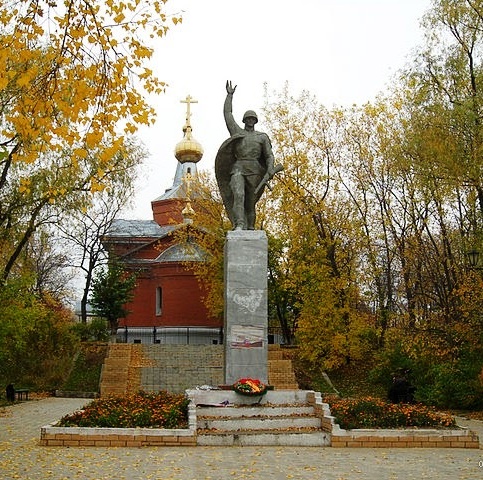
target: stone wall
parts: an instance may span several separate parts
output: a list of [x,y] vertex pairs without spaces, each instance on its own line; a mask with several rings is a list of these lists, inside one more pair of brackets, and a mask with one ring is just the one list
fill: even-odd
[[[123,344],[110,344],[109,355],[106,359],[101,377],[101,396],[123,394],[140,390],[153,391],[166,390],[176,393],[181,393],[188,389],[203,385],[217,386],[224,384],[223,368],[224,364],[224,346],[219,345]],[[280,345],[269,345],[269,384],[276,389],[298,389],[291,361],[287,359],[282,359]]]
[[224,356],[223,345],[156,345],[148,346],[144,345],[143,350],[145,358],[150,361],[151,366],[141,366],[141,389],[147,391],[167,390],[176,393],[181,393],[188,389],[196,386],[207,385],[217,386],[223,383],[223,370]]

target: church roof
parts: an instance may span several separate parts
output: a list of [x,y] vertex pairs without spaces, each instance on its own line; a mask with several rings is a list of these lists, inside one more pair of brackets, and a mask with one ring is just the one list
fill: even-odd
[[163,200],[174,199],[187,199],[187,186],[183,179],[188,172],[192,175],[197,175],[196,163],[183,163],[178,162],[177,168],[175,176],[172,187],[168,188],[165,193],[153,200],[155,202]]
[[157,237],[162,238],[180,226],[172,225],[160,226],[153,220],[141,220],[119,219],[115,219],[112,224],[106,237],[151,237],[149,238]]

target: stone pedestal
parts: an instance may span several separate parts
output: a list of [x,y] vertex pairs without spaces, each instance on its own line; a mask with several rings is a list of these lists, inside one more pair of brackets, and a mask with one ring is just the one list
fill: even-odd
[[224,378],[227,385],[232,384],[241,378],[249,377],[258,379],[268,384],[268,350],[267,341],[268,337],[267,302],[267,274],[268,244],[265,232],[260,230],[249,231],[243,230],[228,232],[225,244],[225,263],[224,267],[225,281],[225,318],[224,322],[225,366]]

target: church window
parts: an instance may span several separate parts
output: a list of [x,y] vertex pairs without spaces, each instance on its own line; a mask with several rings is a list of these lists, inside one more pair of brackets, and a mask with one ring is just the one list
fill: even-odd
[[161,316],[162,312],[162,289],[161,287],[157,287],[156,290],[156,316]]

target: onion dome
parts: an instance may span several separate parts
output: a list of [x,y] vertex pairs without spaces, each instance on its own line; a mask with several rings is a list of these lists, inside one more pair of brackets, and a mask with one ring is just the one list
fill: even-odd
[[198,162],[203,157],[203,149],[200,143],[192,137],[191,116],[190,107],[191,103],[198,103],[189,94],[185,100],[180,101],[187,104],[186,122],[184,128],[183,126],[184,138],[175,146],[175,158],[181,163],[189,162],[194,163]]
[[183,129],[184,134],[184,138],[176,145],[175,150],[175,156],[177,160],[181,163],[191,162],[195,163],[199,161],[202,157],[204,152],[202,147],[200,143],[192,137],[192,128],[188,123]]

